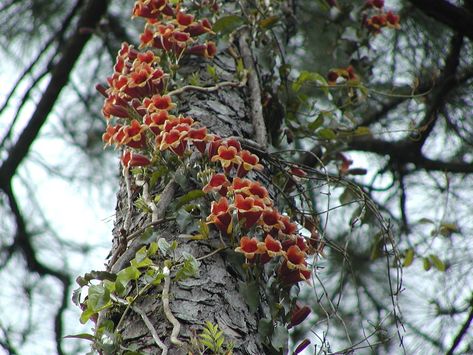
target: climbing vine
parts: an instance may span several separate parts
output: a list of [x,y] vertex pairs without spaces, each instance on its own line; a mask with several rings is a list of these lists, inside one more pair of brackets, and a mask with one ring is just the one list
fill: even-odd
[[[186,56],[200,56],[211,60],[217,53],[217,44],[211,39],[215,35],[213,23],[203,15],[219,17],[219,4],[215,1],[206,1],[199,5],[167,0],[136,0],[131,14],[146,21],[137,47],[124,42],[117,56],[113,74],[107,79],[108,87],[98,84],[97,89],[106,98],[102,110],[107,123],[103,138],[104,144],[121,150],[121,166],[127,194],[127,211],[119,237],[119,244],[112,254],[107,271],[92,272],[78,278],[79,289],[74,293],[74,300],[82,309],[81,322],[93,321],[96,333],[75,336],[93,341],[93,347],[101,353],[112,354],[135,350],[122,347],[119,331],[126,313],[134,312],[140,316],[163,354],[167,354],[169,346],[186,347],[190,352],[224,354],[232,353],[233,344],[225,338],[217,326],[208,321],[198,335],[186,345],[179,337],[180,324],[170,310],[170,283],[199,276],[199,261],[223,251],[233,251],[245,278],[239,287],[251,311],[256,311],[260,297],[270,300],[268,317],[260,320],[259,331],[263,343],[280,353],[286,351],[288,329],[298,326],[311,314],[311,308],[297,301],[297,292],[290,291],[301,282],[309,283],[316,263],[323,249],[316,218],[310,215],[298,216],[295,208],[280,209],[273,198],[276,193],[262,184],[260,176],[271,167],[264,165],[262,156],[267,157],[264,134],[257,135],[265,125],[259,120],[261,99],[252,110],[257,142],[238,137],[222,137],[209,131],[208,127],[190,116],[179,114],[179,95],[193,91],[208,93],[229,87],[240,88],[248,84],[253,94],[255,71],[247,66],[243,49],[242,59],[236,57],[236,72],[233,81],[220,81],[213,66],[208,65],[208,73],[215,81],[212,86],[202,86],[196,76],[187,82],[179,73],[180,63]],[[152,228],[171,221],[176,223],[186,239],[200,240],[210,238],[211,228],[218,232],[221,246],[202,258],[196,258],[188,252],[176,257],[177,240],[170,241],[155,235]],[[136,301],[152,287],[160,287],[163,312],[172,329],[168,343],[157,333],[145,312],[137,306]],[[321,81],[328,88],[340,82],[340,78],[349,82],[357,79],[351,67],[344,69],[335,69],[328,74],[328,82],[318,76],[301,74],[294,84],[296,90],[308,81]],[[278,179],[283,179],[283,191],[289,191],[299,184],[309,183],[308,171],[304,167],[286,163]],[[400,20],[394,14],[381,12],[380,1],[370,5],[376,14],[365,20],[364,25],[375,34],[384,26],[397,27]],[[240,31],[241,38],[248,38],[247,26],[234,16],[223,16],[216,22],[221,31]],[[196,187],[171,203],[168,192],[183,180],[190,179]],[[132,214],[135,209],[145,212],[151,220],[138,229],[132,229]],[[191,202],[199,199],[207,202],[197,215]],[[164,182],[165,187],[159,195],[153,192],[156,184]],[[306,339],[295,350],[296,355],[311,343]],[[260,22],[260,27],[270,27],[275,20],[268,17],[266,22]],[[140,248],[130,248],[130,243],[139,238]],[[350,164],[346,158],[341,171],[347,171]],[[137,188],[141,197],[133,198]]]

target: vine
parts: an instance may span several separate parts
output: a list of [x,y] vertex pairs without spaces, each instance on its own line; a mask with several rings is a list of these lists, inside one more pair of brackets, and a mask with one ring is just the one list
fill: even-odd
[[[170,349],[156,331],[145,312],[134,303],[152,287],[162,287],[161,299],[163,312],[173,328],[169,338],[171,346],[193,348],[201,354],[208,350],[216,354],[232,352],[233,345],[225,340],[217,325],[207,322],[200,335],[188,344],[179,339],[180,323],[170,310],[170,283],[199,275],[199,260],[187,253],[178,259],[173,252],[178,246],[176,239],[170,243],[163,238],[156,239],[153,227],[175,221],[183,232],[189,223],[196,223],[190,213],[181,207],[192,200],[206,198],[210,205],[205,217],[198,222],[198,234],[183,236],[195,240],[209,238],[209,225],[219,232],[222,246],[209,253],[206,258],[229,248],[241,255],[246,278],[239,286],[251,310],[255,311],[258,305],[254,300],[255,293],[270,300],[270,317],[260,320],[259,331],[264,343],[278,352],[284,352],[287,341],[287,330],[300,324],[310,315],[312,309],[297,302],[297,293],[291,292],[292,287],[302,282],[310,283],[313,267],[324,247],[319,235],[317,219],[313,215],[295,216],[297,208],[279,209],[267,188],[258,179],[269,167],[262,164],[267,138],[260,103],[262,99],[255,67],[247,43],[250,33],[247,27],[234,26],[242,33],[239,44],[246,69],[242,68],[241,59],[236,65],[238,71],[234,81],[220,81],[211,86],[189,85],[179,75],[179,63],[184,56],[195,55],[211,59],[217,54],[216,44],[208,38],[215,34],[211,21],[189,13],[180,1],[154,0],[136,0],[132,16],[146,19],[138,48],[124,42],[116,59],[113,74],[107,79],[108,88],[98,84],[97,89],[106,98],[102,110],[107,123],[103,143],[122,150],[121,163],[126,189],[127,210],[119,243],[110,260],[108,271],[89,273],[77,279],[80,288],[75,292],[74,301],[83,308],[80,322],[92,321],[96,323],[95,333],[75,336],[92,341],[96,350],[102,353],[117,353],[128,351],[121,344],[119,333],[125,314],[132,311],[139,315],[164,355]],[[179,114],[177,96],[189,91],[208,93],[227,87],[242,87],[248,84],[250,88],[252,113],[257,142],[235,137],[220,137],[192,117]],[[330,71],[328,82],[312,75],[301,77],[294,83],[296,91],[307,81],[320,81],[329,86],[335,84],[340,77],[347,81],[356,79],[351,68]],[[310,182],[306,167],[291,164],[282,169],[286,177],[284,191],[288,191],[301,182]],[[181,178],[186,175],[195,176],[198,188],[188,192],[172,205],[172,199]],[[133,231],[131,221],[134,207],[144,211],[152,219],[145,226]],[[366,27],[377,34],[378,30],[374,16],[366,20]],[[167,182],[160,195],[152,195],[158,180]],[[395,19],[387,13],[386,26],[396,27]],[[295,350],[296,355],[311,343],[306,339]],[[218,11],[218,5],[213,0],[206,11]],[[133,185],[140,189],[141,197],[135,200]],[[343,160],[343,171],[347,171],[350,163]],[[373,7],[379,9],[378,2],[374,2]],[[119,321],[113,321],[116,314]]]

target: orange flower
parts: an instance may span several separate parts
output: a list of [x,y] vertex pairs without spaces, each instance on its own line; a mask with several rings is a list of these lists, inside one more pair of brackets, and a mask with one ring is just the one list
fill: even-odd
[[213,139],[210,135],[207,134],[207,130],[206,126],[201,128],[192,128],[189,132],[188,138],[189,136],[189,138],[192,142],[194,146],[198,149],[200,153],[204,154],[207,146],[207,143]]
[[254,226],[260,217],[263,212],[264,204],[258,200],[256,200],[251,197],[245,197],[240,194],[235,194],[235,206],[238,212],[238,220],[241,221],[245,219],[244,228],[249,229]]
[[146,156],[139,154],[133,152],[128,150],[125,150],[123,155],[122,156],[121,160],[122,164],[125,168],[127,168],[135,166],[146,166],[150,164],[152,162]]
[[170,96],[166,95],[162,96],[158,94],[154,95],[150,98],[145,98],[143,101],[143,105],[149,112],[153,112],[159,110],[164,110],[168,111],[174,109],[176,106],[176,104],[172,102],[172,100]]
[[207,224],[214,224],[223,234],[227,235],[231,234],[232,228],[232,219],[230,206],[227,198],[222,196],[218,202],[214,201],[211,205],[211,214],[207,218]]
[[306,255],[297,245],[292,245],[287,251],[286,253],[287,265],[289,269],[308,270],[307,268],[305,259]]
[[157,135],[163,130],[165,123],[169,120],[175,119],[176,117],[172,115],[169,115],[167,111],[163,110],[159,110],[156,112],[154,112],[150,114],[146,114],[143,118],[144,123],[146,124],[155,135]]
[[231,188],[234,193],[243,194],[247,196],[249,196],[248,190],[252,182],[251,180],[247,179],[240,179],[242,178],[235,177],[232,182],[232,184]]
[[297,302],[296,303],[295,307],[291,314],[290,322],[288,326],[288,330],[289,329],[303,322],[308,316],[311,312],[311,309],[307,306],[299,306]]
[[280,219],[284,226],[281,230],[281,233],[284,235],[292,235],[296,233],[297,231],[297,226],[295,223],[291,222],[289,217],[284,215],[282,215]]
[[303,269],[289,268],[288,265],[288,261],[284,260],[279,269],[278,274],[279,278],[283,284],[290,285],[297,283],[301,281],[305,281],[310,282],[310,276],[311,272],[307,268]]
[[118,132],[119,132],[122,127],[122,125],[118,124],[114,126],[107,125],[106,130],[106,131],[102,136],[102,141],[106,143],[106,145],[116,144],[115,137]]
[[223,145],[220,145],[218,149],[217,154],[212,157],[211,160],[213,162],[219,161],[224,169],[229,170],[231,169],[233,163],[238,164],[240,160],[239,156],[237,154],[237,150],[234,146],[227,147]]
[[255,257],[256,254],[260,254],[264,253],[264,250],[261,250],[261,243],[254,237],[250,239],[248,236],[243,236],[240,241],[240,246],[235,249],[236,252],[242,253],[244,254],[246,259],[251,260]]
[[260,223],[265,231],[270,232],[274,229],[275,230],[279,230],[285,227],[281,220],[281,216],[277,210],[273,209],[266,209],[262,214]]
[[285,254],[281,244],[278,240],[275,240],[272,236],[268,234],[266,237],[264,242],[266,251],[269,256],[272,257],[283,255]]
[[261,185],[260,183],[255,181],[256,182],[251,182],[247,190],[247,191],[250,196],[255,197],[263,201],[266,206],[271,206],[272,202],[269,196],[269,194],[266,188]]
[[122,128],[124,135],[120,142],[121,144],[125,144],[130,147],[135,148],[144,148],[146,145],[146,139],[144,131],[148,128],[144,125],[142,125],[135,119],[131,121],[131,125],[127,126],[123,126]]
[[156,144],[159,148],[161,150],[171,149],[177,156],[182,156],[184,152],[187,147],[187,140],[186,142],[187,130],[181,130],[173,128],[169,132],[163,131],[160,135],[156,137]]
[[226,196],[227,191],[227,187],[231,184],[230,183],[227,178],[224,174],[214,174],[211,178],[208,184],[203,187],[203,192],[207,193],[211,191],[216,191],[220,193],[220,195],[225,196]]
[[239,152],[240,159],[241,157],[241,162],[238,168],[237,173],[238,177],[244,177],[248,172],[252,170],[256,170],[260,171],[264,168],[263,167],[259,162],[259,158],[254,154],[253,154],[247,150],[243,150]]

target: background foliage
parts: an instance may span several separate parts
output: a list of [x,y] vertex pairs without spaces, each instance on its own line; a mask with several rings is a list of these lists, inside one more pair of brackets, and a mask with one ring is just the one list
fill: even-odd
[[[473,317],[471,268],[473,256],[468,238],[472,231],[471,214],[473,124],[471,119],[473,63],[471,30],[466,24],[473,23],[473,1],[386,1],[386,6],[401,15],[401,30],[383,30],[376,37],[361,28],[365,1],[298,1],[294,2],[296,33],[287,45],[284,62],[273,63],[264,54],[280,50],[273,41],[258,56],[258,64],[288,72],[288,81],[266,90],[274,100],[269,107],[278,107],[276,100],[288,105],[281,127],[273,133],[273,143],[281,150],[292,149],[288,157],[318,170],[321,176],[306,187],[313,193],[327,245],[313,287],[302,290],[315,311],[311,327],[294,333],[296,339],[307,333],[326,338],[320,341],[331,351],[371,344],[379,352],[400,352],[397,332],[401,335],[406,353],[472,351],[472,337],[466,332]],[[110,212],[95,216],[87,210],[101,211],[96,205],[104,205],[112,211],[118,169],[111,152],[102,151],[101,135],[105,124],[100,117],[101,99],[92,88],[109,73],[120,42],[137,36],[129,17],[129,1],[85,1],[7,0],[0,5],[2,67],[0,146],[1,271],[1,314],[15,314],[0,319],[0,345],[11,355],[44,348],[44,353],[80,353],[82,345],[61,337],[77,328],[71,320],[79,318],[69,308],[70,288],[76,275],[94,263],[99,269],[109,247],[108,233],[100,221]],[[372,212],[380,210],[396,242],[404,268],[402,276],[386,272],[385,253],[393,251],[379,234],[380,222]],[[359,83],[320,88],[330,69],[354,66]],[[394,317],[390,291],[402,279],[398,318]],[[274,32],[284,48],[284,37],[276,23]],[[379,207],[369,210],[365,196],[371,198]],[[91,34],[85,39],[78,39],[77,32]],[[80,203],[77,191],[87,200]],[[270,117],[279,117],[279,112],[270,112]],[[78,211],[76,205],[90,206]],[[86,226],[77,235],[77,226]]]

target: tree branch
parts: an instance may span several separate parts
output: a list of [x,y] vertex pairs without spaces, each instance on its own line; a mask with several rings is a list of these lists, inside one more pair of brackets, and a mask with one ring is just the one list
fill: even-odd
[[452,344],[452,345],[446,354],[448,355],[452,355],[459,344],[460,344],[463,337],[467,332],[473,320],[473,305],[471,301],[470,300],[470,305],[471,307],[470,312],[466,320],[462,326],[459,332],[456,336]]
[[443,0],[410,0],[408,1],[427,15],[449,27],[453,30],[473,40],[473,14],[464,8],[458,7],[447,1]]
[[10,151],[7,158],[0,168],[0,180],[3,185],[11,180],[18,167],[26,156],[32,144],[46,120],[56,101],[63,88],[66,86],[71,72],[91,35],[90,31],[84,31],[85,28],[95,28],[107,9],[108,2],[105,0],[90,0],[87,4],[78,22],[76,29],[65,45],[62,56],[51,72],[51,79],[27,125]]

